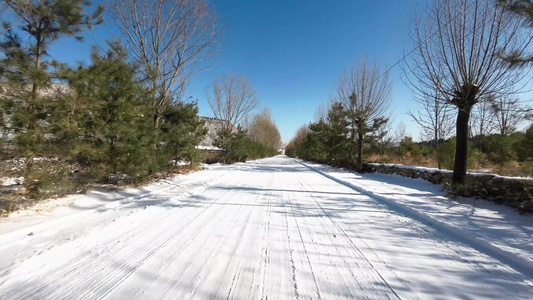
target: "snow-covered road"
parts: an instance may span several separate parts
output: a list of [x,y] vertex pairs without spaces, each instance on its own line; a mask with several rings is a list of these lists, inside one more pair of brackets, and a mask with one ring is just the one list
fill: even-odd
[[444,198],[438,187],[422,181],[375,174],[361,176],[318,165],[303,164],[297,160],[279,156],[230,166],[215,166],[196,173],[160,182],[144,188],[105,194],[99,191],[54,202],[72,204],[33,216],[14,216],[0,221],[0,299],[340,299],[483,299],[531,299],[533,290],[533,216],[520,216],[512,210],[485,203],[475,205],[454,203]]

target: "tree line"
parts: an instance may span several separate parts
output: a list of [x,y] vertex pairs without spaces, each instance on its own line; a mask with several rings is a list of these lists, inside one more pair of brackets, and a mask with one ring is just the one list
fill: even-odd
[[[530,109],[522,106],[516,96],[524,85],[532,59],[528,53],[533,37],[531,33],[533,2],[529,0],[504,0],[492,1],[470,0],[437,0],[427,6],[425,10],[414,18],[411,39],[413,49],[403,57],[404,76],[414,95],[414,99],[419,105],[419,109],[408,113],[422,129],[424,142],[416,144],[408,137],[393,138],[389,123],[390,115],[389,111],[391,82],[389,78],[389,68],[375,66],[369,69],[366,59],[340,76],[335,95],[319,114],[317,122],[301,128],[287,147],[287,154],[298,157],[350,167],[363,172],[362,158],[377,154],[383,155],[387,152],[401,163],[406,152],[433,156],[439,168],[443,166],[454,169],[453,185],[464,184],[468,166],[477,154],[483,155],[485,159],[501,166],[511,159],[529,163],[531,150],[527,148],[527,137],[531,129],[524,133],[517,133],[518,125],[530,116]],[[453,165],[449,165],[451,154]],[[491,127],[498,132],[492,132]]]
[[272,119],[269,110],[265,108],[260,113],[256,114],[250,119],[251,114],[259,105],[259,101],[254,88],[245,77],[229,74],[213,81],[212,86],[206,89],[206,98],[215,118],[223,121],[216,130],[216,136],[215,145],[223,150],[218,159],[225,163],[242,162],[248,159],[253,159],[267,157],[278,154],[278,150],[281,145],[281,139],[279,131]]

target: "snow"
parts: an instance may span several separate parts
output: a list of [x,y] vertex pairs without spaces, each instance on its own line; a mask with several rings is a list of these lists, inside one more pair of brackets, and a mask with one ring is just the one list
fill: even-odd
[[[372,163],[368,163],[368,165],[377,166],[381,165],[391,167],[396,167],[400,169],[409,169],[421,171],[426,172],[439,172],[445,174],[453,174],[453,171],[444,169],[417,166],[398,164],[386,164]],[[528,181],[533,179],[528,177],[517,177],[505,176],[491,173],[486,170],[479,170],[467,172],[468,175],[473,176],[485,176],[490,175],[496,178],[516,180],[521,180]]]
[[24,183],[24,177],[4,177],[0,178],[0,184],[1,186],[5,186],[20,185]]
[[195,147],[197,148],[195,149],[203,150],[216,151],[220,151],[224,150],[218,147],[214,146],[212,146],[199,145]]
[[0,220],[0,299],[213,299],[220,298],[243,299],[437,299],[528,299],[533,292],[533,273],[531,267],[533,255],[533,219],[531,215],[520,215],[511,209],[480,200],[463,199],[455,203],[445,197],[439,186],[420,180],[393,175],[371,174],[360,175],[322,165],[307,163],[281,156],[228,166],[210,165],[201,171],[133,189],[112,191],[100,190],[50,201]]
[[383,165],[383,166],[396,167],[400,169],[410,169],[422,171],[433,172],[443,172],[450,173],[453,171],[442,169],[434,168],[418,166],[409,165],[397,164],[386,164],[372,163],[368,163],[368,165],[378,166]]
[[430,184],[420,179],[415,180],[393,175],[369,174],[362,176],[346,172],[340,172],[327,166],[307,164],[307,166],[329,178],[371,197],[414,219],[417,219],[451,235],[474,248],[489,253],[500,260],[507,261],[520,272],[525,272],[533,276],[533,243],[521,244],[533,235],[533,227],[527,226],[521,227],[507,226],[514,223],[519,219],[527,224],[531,223],[531,216],[518,215],[513,209],[498,206],[494,203],[482,200],[463,199],[462,203],[453,201],[447,198],[444,193],[439,191],[441,186]]
[[176,162],[176,160],[171,160],[167,163],[170,165],[183,166],[189,166],[190,164],[190,162],[186,160],[182,159],[183,160],[180,160]]

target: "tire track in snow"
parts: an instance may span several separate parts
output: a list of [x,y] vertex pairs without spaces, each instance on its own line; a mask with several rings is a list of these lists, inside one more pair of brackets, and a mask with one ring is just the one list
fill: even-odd
[[[217,187],[203,195],[207,198],[219,198],[211,203],[213,207],[217,205],[223,206],[220,211],[221,221],[217,218],[203,218],[210,227],[201,232],[191,235],[183,235],[181,240],[189,240],[186,249],[178,249],[175,256],[169,254],[167,258],[159,256],[156,261],[163,261],[167,267],[162,269],[154,265],[147,266],[147,269],[157,269],[162,274],[170,275],[175,274],[180,275],[171,282],[175,282],[174,286],[167,285],[158,278],[153,283],[164,287],[165,293],[150,294],[154,298],[170,297],[184,299],[197,296],[198,291],[203,295],[203,291],[198,289],[200,283],[208,281],[212,287],[219,290],[219,294],[231,290],[230,298],[234,292],[241,292],[242,286],[239,270],[242,270],[241,259],[239,252],[245,252],[251,241],[253,246],[256,242],[255,231],[249,231],[255,226],[248,226],[250,220],[254,220],[257,214],[263,215],[261,210],[248,210],[255,205],[249,205],[250,200],[238,203],[226,203],[227,200],[233,198],[233,195],[242,197],[242,190],[236,186],[247,176],[232,176],[233,181],[225,183],[222,189],[229,192],[222,195],[215,195]],[[241,234],[237,234],[245,244],[240,243],[230,244],[229,251],[226,245],[230,234],[235,235],[234,228],[240,228],[246,231]],[[176,260],[180,260],[177,264],[178,268],[184,267],[182,262],[187,263],[183,270],[172,267]],[[137,281],[129,281],[123,285],[132,286],[138,286]],[[228,259],[224,255],[225,251],[233,256]],[[171,249],[180,245],[177,241],[175,245],[167,246]],[[186,288],[181,284],[182,278],[186,280]],[[112,295],[124,295],[119,290]],[[232,277],[236,278],[234,282],[226,280]],[[220,265],[220,259],[225,260],[225,264]],[[138,297],[138,294],[132,294],[128,297]],[[181,252],[187,252],[183,258]],[[203,248],[209,244],[210,248]],[[235,288],[230,287],[232,282]],[[244,281],[250,278],[244,277]],[[216,297],[213,293],[210,297]],[[248,286],[252,287],[251,281]]]
[[[217,214],[221,218],[211,218],[204,216],[200,222],[202,222],[202,232],[197,232],[181,236],[181,241],[176,241],[175,245],[166,246],[173,252],[163,251],[163,253],[146,264],[146,270],[158,270],[158,277],[149,282],[149,286],[152,298],[162,298],[170,295],[174,298],[184,299],[189,297],[193,297],[197,293],[199,284],[205,282],[204,277],[209,274],[211,262],[214,258],[218,258],[221,252],[219,245],[225,242],[226,235],[231,233],[231,228],[235,223],[236,219],[241,215],[241,209],[233,209],[236,207],[222,203],[218,203],[238,192],[223,188],[223,194],[219,194],[215,196],[220,190],[216,187],[203,195],[207,198],[219,199],[215,201],[206,202]],[[139,277],[137,280],[129,281],[123,284],[126,290],[119,288],[111,295],[119,295],[124,296],[124,292],[128,292],[128,287],[135,286],[138,291],[146,286],[146,279]],[[182,279],[188,280],[186,292],[182,292],[184,287],[181,283]],[[153,291],[152,284],[160,286],[163,285],[163,290],[159,289]],[[170,275],[173,274],[179,275],[177,279],[167,276],[162,278],[161,275]],[[127,296],[136,298],[140,296],[138,293],[131,294],[130,292]],[[185,265],[181,264],[173,265],[176,260],[187,263]],[[233,180],[236,182],[241,178],[233,176]],[[160,268],[158,264],[165,264],[166,268]],[[184,246],[182,245],[184,240],[190,241]],[[223,205],[222,209],[218,209],[217,205]],[[229,187],[233,182],[224,184]],[[214,249],[206,248],[206,246],[215,247]],[[220,222],[229,219],[231,219],[226,222]],[[175,251],[176,245],[179,251]],[[216,234],[221,231],[221,235]],[[206,251],[208,255],[203,255]],[[171,281],[173,285],[169,284]],[[226,224],[221,226],[222,223]]]
[[[315,197],[313,188],[308,184],[304,185],[302,176],[298,174],[295,179],[305,195],[312,198],[311,203],[315,204],[312,209],[308,206],[301,206],[299,201],[296,202],[301,213],[305,215],[305,219],[317,219],[320,224],[310,223],[313,228],[309,230],[309,239],[312,246],[322,240],[324,245],[332,245],[328,249],[333,250],[337,255],[330,257],[330,261],[325,268],[329,276],[336,274],[336,277],[332,278],[333,282],[344,282],[344,288],[348,290],[349,295],[342,294],[342,289],[335,289],[335,292],[340,293],[340,297],[357,298],[366,298],[377,297],[379,300],[385,297],[390,298],[391,292],[394,298],[399,298],[396,292],[376,267],[372,265],[366,255],[356,246],[355,250],[350,238],[343,235],[341,239],[336,238],[339,231],[340,231],[335,220],[321,208]],[[324,253],[317,244],[316,248],[316,255],[319,262],[324,260],[321,256],[331,256],[331,253]],[[379,282],[390,292],[380,291],[380,294],[375,294],[380,285]],[[352,290],[354,281],[360,289],[358,290]],[[326,238],[322,237],[325,234],[316,234],[322,231],[327,231]],[[330,293],[332,292],[327,283],[323,283]],[[340,259],[342,264],[338,264],[332,261]],[[351,277],[353,281],[347,281],[347,277]],[[363,259],[362,263],[358,262],[358,258]],[[316,243],[313,237],[319,238]],[[304,199],[302,195],[297,199]],[[348,274],[343,274],[343,271],[348,272]],[[343,240],[347,242],[340,242]]]
[[264,300],[271,299],[296,299],[295,291],[299,289],[294,287],[295,280],[292,275],[291,255],[289,241],[290,236],[288,231],[287,216],[284,199],[282,192],[276,190],[277,185],[286,183],[285,177],[275,173],[271,176],[272,181],[268,184],[269,194],[265,221],[262,225],[264,229],[263,238],[263,247],[257,269],[259,274],[254,276],[254,280],[259,276],[258,296],[251,295],[246,299],[260,299]]
[[[218,257],[221,252],[221,244],[225,242],[227,237],[233,232],[231,230],[239,217],[244,205],[238,205],[238,209],[236,210],[232,206],[226,205],[227,209],[233,212],[233,215],[227,225],[226,225],[222,235],[218,239],[214,245],[214,249],[209,253],[208,258],[202,257],[205,261],[202,267],[194,276],[192,281],[192,285],[189,289],[187,293],[183,295],[182,299],[189,299],[193,298],[196,294],[199,286],[202,281],[205,277],[210,275],[213,270],[212,266],[213,262],[216,268],[217,264],[214,262],[214,258]],[[197,255],[195,259],[200,258],[200,255]],[[217,293],[220,288],[220,284],[219,282]],[[232,258],[235,253],[236,252],[232,251]],[[216,226],[216,222],[211,222]],[[171,293],[170,290],[166,295]]]
[[[185,230],[195,225],[193,222],[197,221],[201,222],[199,227],[193,232],[186,235],[189,238],[195,238],[199,236],[207,236],[201,232],[210,232],[214,230],[219,220],[228,217],[224,214],[226,210],[219,210],[214,207],[215,202],[206,203],[206,205],[202,212],[209,210],[213,211],[214,215],[208,218],[204,216],[199,220],[200,213],[193,221],[188,221]],[[180,240],[177,248],[172,248],[170,244],[176,239],[172,239],[169,243],[160,249],[159,253],[164,253],[167,248],[171,248],[170,255],[174,255],[168,260],[159,258],[155,261],[148,259],[138,268],[144,268],[145,265],[161,263],[164,263],[164,266],[158,266],[159,274],[165,274],[169,273],[169,269],[175,261],[179,259],[184,252],[191,248],[191,243],[182,243]],[[175,282],[180,282],[184,274],[197,260],[202,259],[199,255],[190,260],[189,260],[187,265],[184,266],[184,270]],[[111,297],[118,292],[115,290],[120,290],[120,285],[123,285],[128,278],[125,278],[106,294],[105,297]],[[161,278],[158,277],[149,282],[149,285],[167,283],[168,285],[169,279],[161,283]],[[171,294],[175,291],[172,287],[165,292],[160,296],[164,297],[169,294]],[[201,252],[207,241],[203,240],[202,247],[194,250],[195,254]],[[184,238],[183,236],[175,235],[176,238]],[[133,284],[129,283],[129,285],[138,286],[138,284]],[[229,192],[225,192],[220,196],[222,196]],[[209,220],[209,222],[204,222],[204,220]]]
[[431,224],[432,229],[437,229],[462,244],[474,249],[479,252],[489,257],[506,265],[512,269],[528,278],[533,278],[533,261],[529,261],[525,260],[513,253],[494,246],[488,242],[475,237],[470,236],[462,232],[458,229],[448,225],[441,221],[435,219],[407,206],[403,205],[385,197],[335,177],[308,165],[302,162],[298,162],[302,165],[312,171],[330,180],[347,187],[387,206],[389,210],[393,211],[401,215],[426,225]]
[[[191,227],[194,222],[211,208],[211,206],[207,206],[191,219],[185,221],[185,226],[176,231],[172,231],[168,234],[164,235],[162,243],[158,243],[150,242],[156,246],[149,248],[154,249],[149,254],[142,258],[137,260],[130,260],[121,266],[127,266],[135,264],[129,268],[128,272],[119,278],[119,280],[101,280],[105,282],[109,281],[114,283],[111,287],[105,288],[100,297],[105,298],[140,268],[154,257],[168,248],[168,247],[175,239],[180,238],[181,234]],[[194,235],[196,235],[209,224],[205,223],[195,231]],[[165,227],[165,231],[177,225],[172,222]],[[118,273],[113,276],[109,276],[109,279],[116,279],[120,274]],[[211,218],[216,220],[216,216],[220,215],[220,211],[215,211],[215,216]],[[175,217],[173,214],[171,222]],[[146,240],[141,238],[140,240],[144,240],[146,244]]]
[[[139,269],[145,265],[153,262],[151,261],[157,254],[164,253],[177,238],[184,238],[180,235],[195,225],[197,221],[201,222],[199,227],[197,227],[193,233],[186,235],[192,237],[201,236],[201,232],[206,230],[209,224],[210,225],[216,224],[219,219],[225,217],[223,210],[217,210],[213,205],[219,201],[221,197],[220,197],[214,201],[206,202],[201,202],[206,205],[190,220],[180,220],[166,224],[168,228],[172,228],[185,222],[185,226],[177,232],[174,232],[168,235],[168,239],[163,245],[159,246],[156,252],[152,255],[142,260],[141,264],[135,266],[134,270],[123,277],[104,293],[103,294],[103,298],[107,297]],[[179,247],[177,249],[173,248],[171,252],[177,254],[173,259],[162,268],[157,268],[160,270],[160,274],[165,274],[165,272],[186,248],[190,246],[189,244],[178,243]],[[215,183],[219,182],[223,179],[221,178],[214,181],[207,187],[200,192],[204,193],[207,191],[212,190]],[[210,209],[214,215],[209,217],[203,215]],[[229,191],[224,191],[219,195],[222,196],[229,193]],[[172,215],[171,221],[175,221],[176,215]],[[191,203],[198,203],[202,201],[194,201]],[[203,222],[203,220],[210,220],[210,222]],[[195,262],[193,259],[189,265]],[[165,295],[171,292],[171,288]],[[191,193],[191,195],[198,194],[196,193]]]
[[[261,259],[259,265],[259,283],[257,284],[257,288],[260,293],[260,299],[268,299],[268,295],[266,292],[267,285],[266,283],[266,279],[269,273],[268,271],[271,260],[271,252],[270,248],[272,247],[271,223],[272,213],[272,200],[274,194],[270,193],[268,199],[266,216],[264,220],[262,225],[263,229],[263,237],[264,245],[261,250]],[[254,272],[254,283],[258,276]]]
[[[224,269],[216,268],[212,273],[210,282],[219,282],[215,297],[222,297],[226,292],[225,299],[251,299],[256,292],[254,282],[255,276],[245,276],[247,275],[242,272],[251,269],[255,275],[257,266],[256,261],[260,261],[264,240],[259,239],[265,215],[265,208],[262,201],[266,198],[268,211],[268,202],[271,198],[271,192],[264,193],[250,192],[246,191],[247,187],[247,180],[239,181],[239,184],[235,187],[240,195],[235,201],[239,203],[241,208],[245,210],[245,214],[240,214],[238,224],[239,228],[233,228],[237,233],[238,240],[230,247],[226,247],[231,255],[224,260],[223,266],[225,265]],[[257,173],[252,173],[245,177],[250,182],[256,182],[260,179],[269,186],[271,185],[271,180],[267,180],[262,176],[257,180],[253,180]],[[252,172],[254,165],[252,164]]]
[[[94,247],[97,251],[90,250],[89,253],[81,252],[83,258],[67,268],[58,267],[62,271],[54,273],[57,274],[51,279],[46,277],[45,281],[50,283],[59,282],[64,278],[82,271],[87,265],[91,265],[91,269],[105,269],[110,263],[106,261],[101,262],[100,255],[104,253],[115,251],[117,257],[110,259],[111,263],[114,261],[120,261],[122,256],[129,253],[129,259],[118,268],[115,267],[110,274],[106,275],[108,279],[120,274],[123,267],[131,264],[135,261],[143,260],[150,256],[154,255],[158,248],[162,246],[166,239],[177,236],[180,231],[179,227],[177,231],[165,235],[165,230],[162,229],[154,233],[154,228],[159,229],[157,225],[175,217],[171,210],[167,210],[164,217],[158,216],[151,222],[144,225],[143,230],[139,231],[134,228],[120,239],[111,245],[108,245],[103,248]],[[43,283],[27,290],[23,290],[21,295],[16,294],[7,298],[20,299],[26,299],[46,288],[50,289],[49,284]],[[101,285],[102,280],[90,279],[90,277],[98,277],[99,273],[95,272],[85,277],[79,276],[74,280],[70,281],[69,284],[74,286],[83,282],[94,282],[96,286]],[[147,241],[138,237],[147,236],[154,236],[155,233],[156,239],[145,248],[138,252],[130,250],[132,248],[136,249]],[[198,211],[198,214],[186,223],[185,229],[207,209]],[[190,191],[191,196],[196,192],[202,192],[207,186],[199,186],[196,191]],[[94,289],[88,287],[88,293],[93,294]],[[46,295],[52,298],[57,291],[48,294]],[[81,245],[84,241],[83,239],[79,241],[75,240],[74,243],[79,242]],[[115,247],[119,244],[123,245],[120,249]],[[95,262],[100,263],[96,266],[90,262]],[[79,296],[78,292],[71,296]],[[103,287],[109,282],[104,281]],[[128,242],[133,239],[133,245]],[[136,247],[131,247],[138,244],[142,244]],[[151,196],[145,196],[142,198],[148,198]],[[215,181],[217,182],[223,179],[222,178]],[[114,238],[110,238],[106,240],[111,240]],[[2,287],[0,284],[0,291]]]
[[[244,224],[240,228],[238,234],[239,238],[237,243],[230,248],[230,252],[231,254],[229,259],[226,264],[222,273],[226,276],[229,272],[230,267],[235,258],[237,251],[241,247],[246,238],[245,232],[249,231],[249,226],[248,226],[251,216],[253,212],[253,209],[249,209],[245,218]],[[233,277],[230,285],[228,294],[226,295],[226,299],[230,299],[231,294],[232,290],[235,286],[236,279],[239,277],[242,270],[242,267],[239,261],[235,272],[232,277]],[[222,281],[218,288],[215,295],[217,299],[221,293],[222,285]],[[246,204],[242,203],[239,207],[239,211],[243,209]],[[234,226],[230,226],[229,228]]]
[[[304,186],[301,176],[298,176],[298,181],[303,190],[307,191],[309,195],[320,210],[327,218],[332,225],[340,232],[341,232],[344,237],[361,258],[369,265],[371,269],[379,278],[392,293],[397,299],[402,299],[401,298],[393,287],[389,283],[363,252],[353,241],[346,232],[330,215],[322,206],[317,200],[313,193],[313,189],[310,185]],[[357,282],[358,279],[352,271],[352,275]],[[347,263],[343,255],[339,253],[343,260]],[[328,228],[328,226],[322,222],[324,228]],[[359,238],[363,243],[365,243],[363,239]],[[359,282],[358,282],[361,288],[363,288]],[[371,249],[370,247],[367,248]]]
[[[291,208],[292,215],[297,229],[301,244],[303,248],[307,262],[308,265],[313,279],[314,285],[316,289],[315,291],[318,298],[318,299],[322,299],[319,286],[318,287],[317,279],[310,260],[308,251],[307,250],[306,244],[302,235],[300,227],[291,201],[290,197],[288,197],[288,201],[289,205]],[[295,275],[294,261],[292,257],[292,251],[291,253],[291,260],[293,268],[293,279],[296,280]],[[296,281],[294,283],[296,286]]]
[[[393,230],[403,221],[419,223],[400,214],[390,220],[378,210],[391,210],[378,202],[344,188],[284,158],[233,166],[231,176],[186,195],[174,208],[150,207],[146,210],[138,209],[132,214],[124,214],[119,210],[109,212],[109,217],[117,216],[117,222],[96,225],[88,237],[82,235],[61,249],[75,251],[74,258],[48,263],[42,275],[26,276],[28,282],[19,281],[21,291],[35,283],[38,290],[27,298],[187,299],[215,299],[301,299],[330,298],[381,299],[394,296],[375,272],[379,272],[402,297],[411,298],[445,297],[450,298],[468,298],[472,292],[481,298],[496,290],[495,295],[523,296],[528,294],[522,289],[515,293],[506,287],[519,287],[526,284],[506,285],[499,282],[523,276],[482,280],[477,286],[476,276],[491,277],[458,260],[461,256],[437,249],[441,244],[441,234],[421,235],[411,228],[407,230]],[[488,260],[480,254],[453,241],[459,250],[467,249],[472,258],[480,258],[481,264]],[[0,298],[15,295],[1,295],[15,282],[8,278],[10,286],[0,284]],[[65,278],[54,278],[63,268],[74,270]],[[411,255],[405,243],[422,247],[420,251]],[[399,272],[408,281],[398,282],[395,272]],[[39,271],[37,266],[16,271]],[[355,207],[348,202],[364,199]],[[138,258],[127,260],[139,252],[144,252]],[[169,197],[174,189],[160,193]],[[417,273],[432,277],[427,281]],[[434,266],[447,268],[440,273]],[[495,284],[499,288],[491,288],[488,284]],[[120,268],[122,272],[110,274]],[[456,294],[452,289],[463,290]],[[413,276],[405,275],[409,270]]]
[[[180,188],[188,188],[189,185],[198,183],[194,179],[176,183],[170,180],[163,181],[169,185],[150,191],[135,195],[129,196],[125,198],[118,196],[112,200],[104,200],[111,202],[96,207],[87,209],[82,212],[67,215],[39,223],[7,233],[0,234],[0,252],[14,245],[24,243],[28,232],[40,232],[46,234],[47,231],[57,232],[69,227],[80,220],[82,220],[86,223],[90,223],[95,218],[99,218],[101,213],[118,209],[134,207],[137,202],[153,197],[167,191],[171,191]],[[218,180],[224,178],[231,170],[221,170],[223,174],[214,176]],[[203,184],[212,180],[211,178],[208,178]]]
[[[236,248],[239,252],[238,264],[237,271],[234,276],[231,285],[230,290],[226,299],[258,299],[258,293],[262,292],[257,283],[258,277],[264,276],[262,265],[264,257],[266,246],[269,242],[271,209],[273,194],[273,190],[266,193],[258,194],[254,201],[249,208],[253,210],[251,217],[252,223],[247,223],[247,235],[242,234],[243,242],[238,249]],[[251,277],[243,273],[243,262],[246,269],[252,267],[254,271]],[[274,176],[269,176],[268,180],[261,178],[267,182],[266,186],[272,189]],[[255,228],[254,220],[261,220],[260,225]],[[266,207],[263,206],[261,200],[266,198]],[[246,253],[250,253],[248,257],[243,257]],[[248,291],[248,293],[243,293],[243,290]]]

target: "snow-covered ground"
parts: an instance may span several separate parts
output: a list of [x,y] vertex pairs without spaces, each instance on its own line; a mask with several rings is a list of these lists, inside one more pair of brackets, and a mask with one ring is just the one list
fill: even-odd
[[393,175],[370,174],[360,175],[321,165],[306,163],[283,156],[228,166],[213,166],[191,175],[182,175],[141,188],[111,192],[98,191],[51,201],[0,220],[0,299],[216,299],[385,299],[390,298],[413,299],[530,299],[533,294],[533,215],[522,216],[510,209],[480,200],[463,199],[457,202],[446,199],[438,187],[427,182]]

